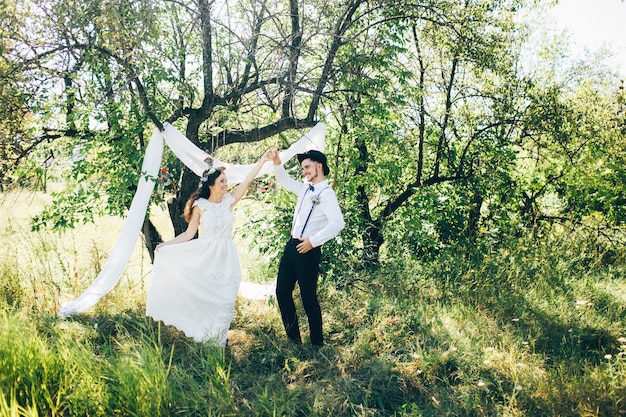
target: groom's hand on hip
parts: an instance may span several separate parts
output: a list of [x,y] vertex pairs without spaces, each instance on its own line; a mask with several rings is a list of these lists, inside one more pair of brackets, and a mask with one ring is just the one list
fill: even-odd
[[303,254],[311,250],[313,247],[308,237],[306,238],[300,238],[301,242],[296,247],[298,253]]

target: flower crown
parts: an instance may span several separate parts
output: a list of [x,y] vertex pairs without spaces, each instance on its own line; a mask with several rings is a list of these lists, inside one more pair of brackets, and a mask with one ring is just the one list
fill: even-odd
[[201,182],[204,183],[208,181],[209,177],[217,171],[222,172],[226,170],[226,166],[214,167],[214,161],[212,157],[208,156],[203,160],[207,163],[208,167],[203,173],[202,177],[201,178]]

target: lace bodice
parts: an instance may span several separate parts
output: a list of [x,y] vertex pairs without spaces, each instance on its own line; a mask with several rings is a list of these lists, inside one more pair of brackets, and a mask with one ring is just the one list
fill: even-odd
[[220,203],[213,203],[203,198],[198,199],[193,206],[198,206],[201,211],[200,223],[199,230],[200,228],[199,239],[232,239],[232,232],[235,218],[230,208],[234,199],[230,194],[226,194]]

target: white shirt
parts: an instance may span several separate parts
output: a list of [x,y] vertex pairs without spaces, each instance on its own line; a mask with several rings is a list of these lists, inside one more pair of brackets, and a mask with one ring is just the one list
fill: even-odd
[[[290,177],[283,165],[273,165],[276,178],[281,185],[288,190],[299,196],[294,212],[291,234],[292,238],[304,238],[308,237],[313,247],[318,247],[338,235],[345,225],[344,219],[334,191],[325,180],[313,185],[314,189],[310,190],[311,184],[298,181]],[[314,207],[314,200],[319,201]]]

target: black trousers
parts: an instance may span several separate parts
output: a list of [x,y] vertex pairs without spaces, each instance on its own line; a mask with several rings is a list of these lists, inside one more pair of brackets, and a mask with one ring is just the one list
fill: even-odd
[[293,292],[297,281],[299,285],[303,306],[308,319],[311,344],[318,346],[323,345],[321,309],[317,297],[317,285],[321,252],[321,247],[314,248],[307,253],[301,254],[297,252],[296,247],[301,241],[297,239],[290,239],[287,243],[279,264],[277,282],[276,295],[286,333],[289,339],[296,343],[302,343],[296,310],[293,298]]

